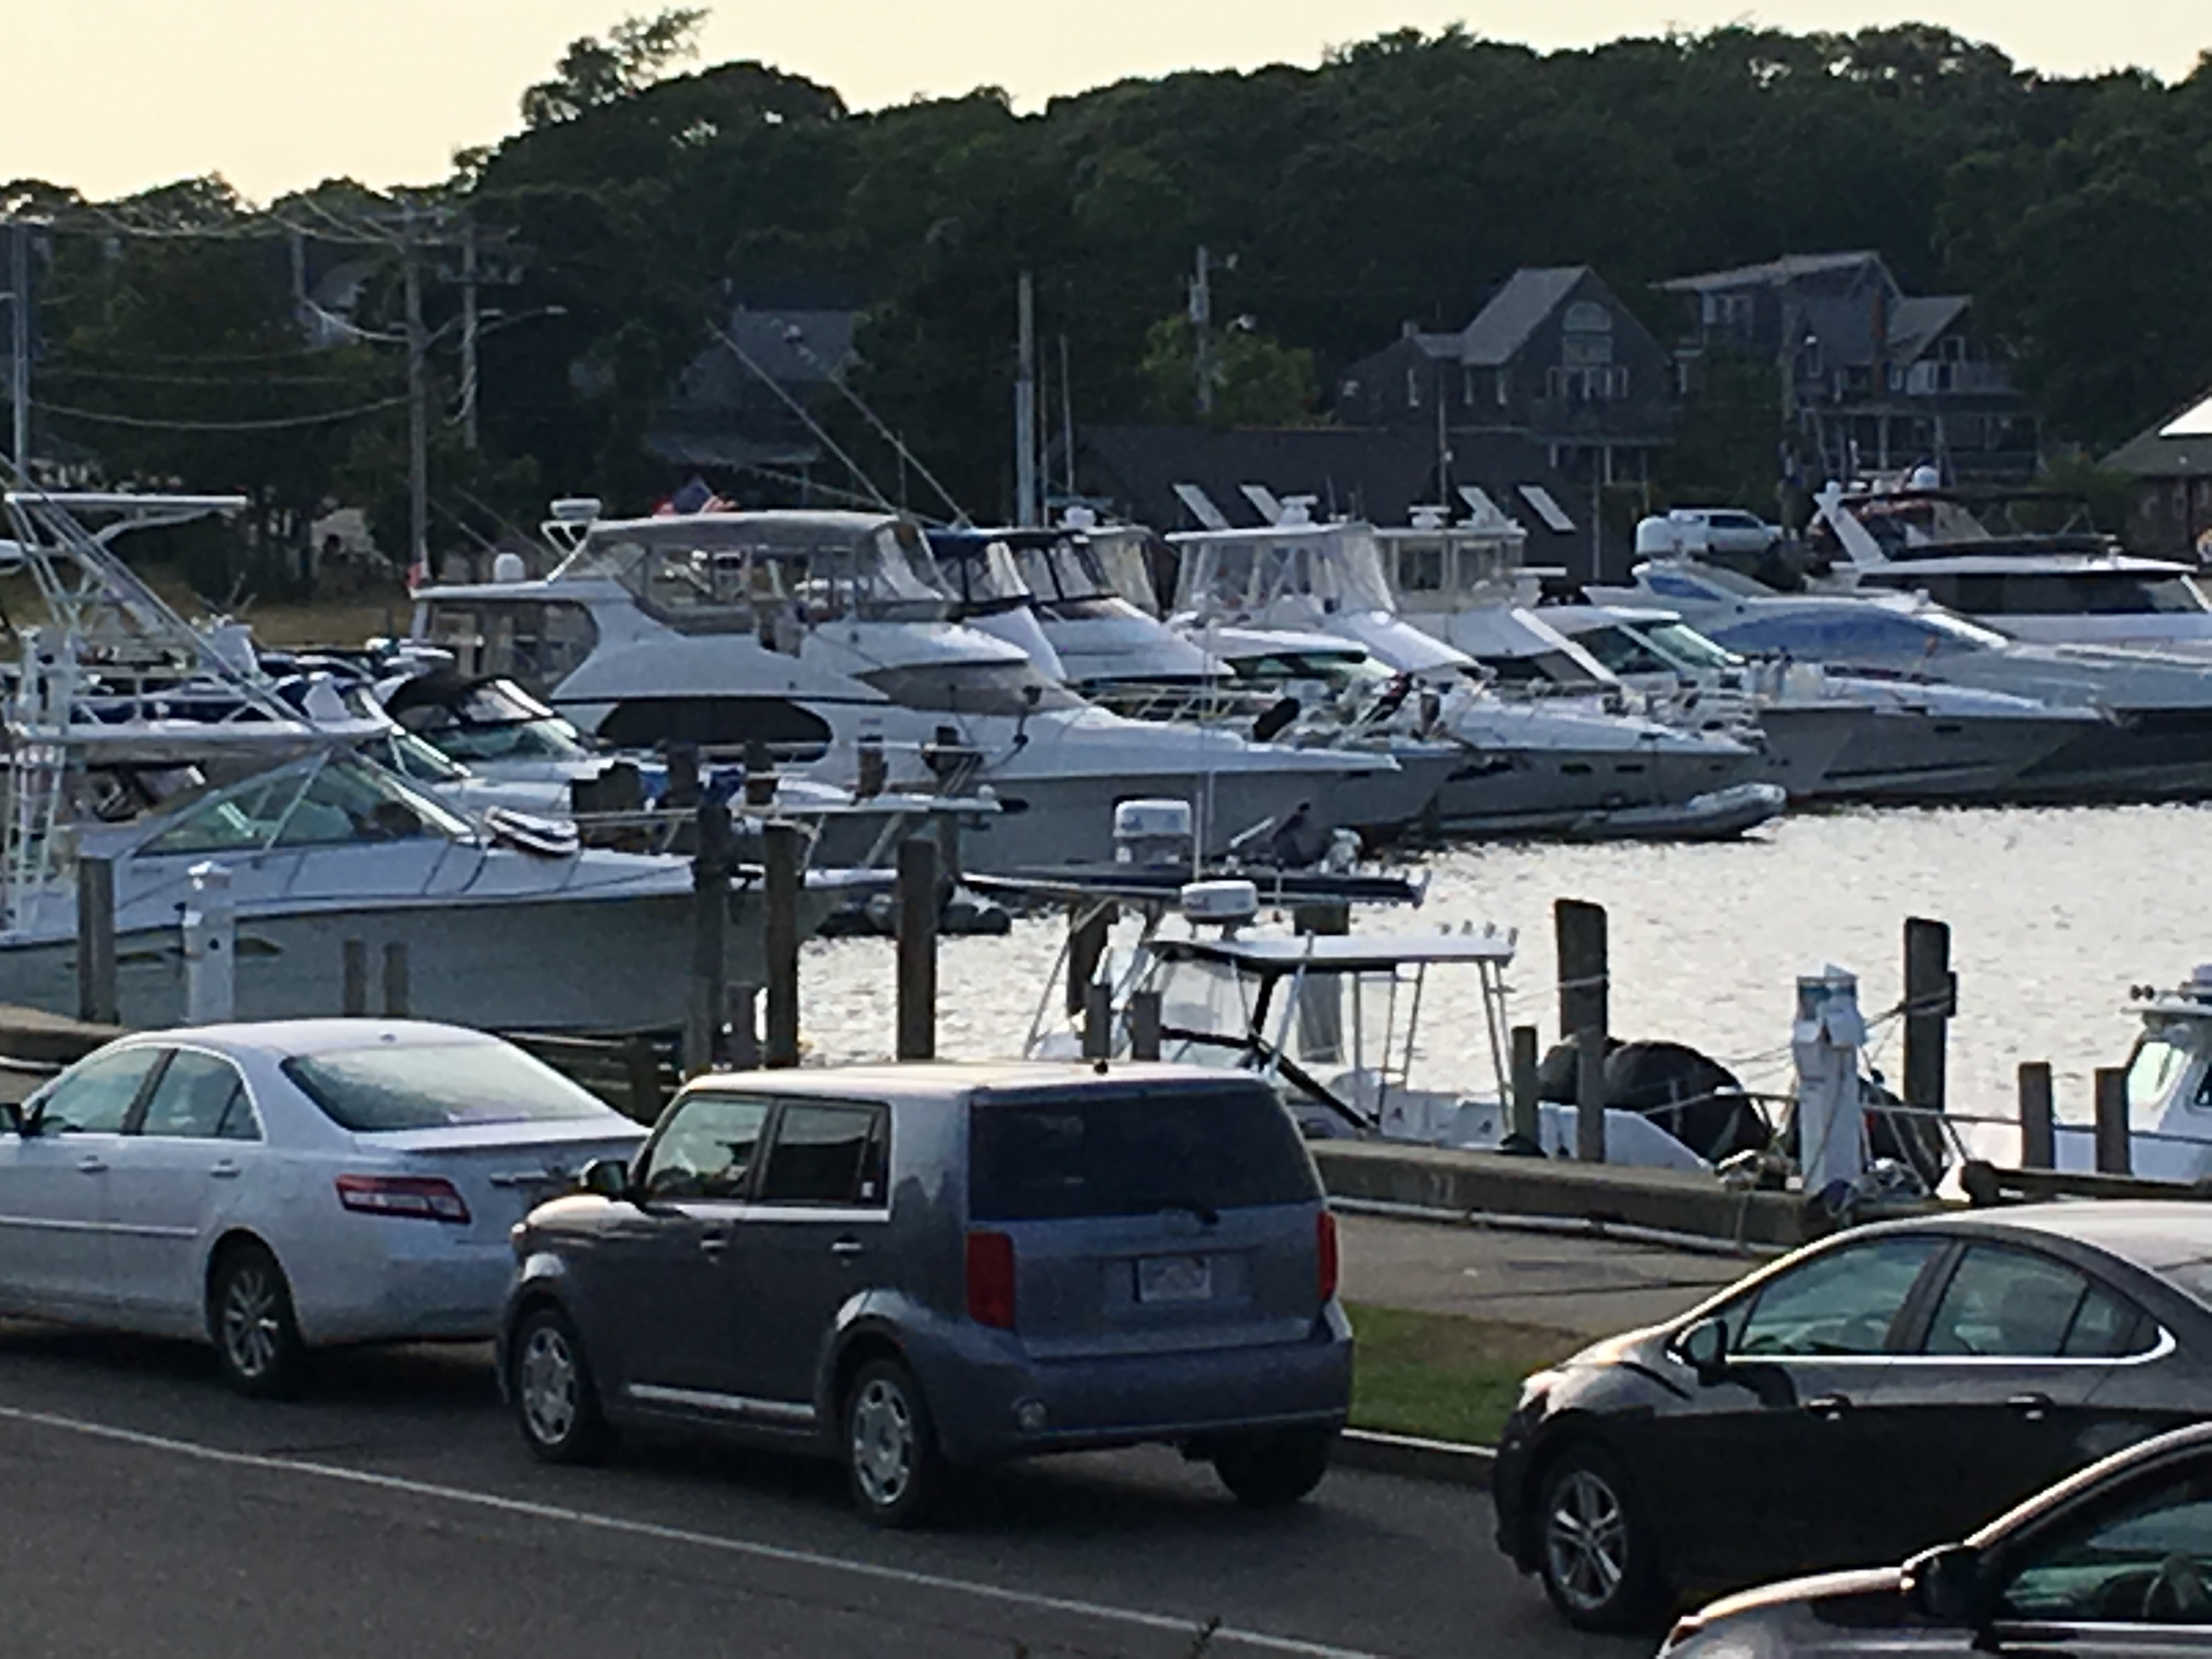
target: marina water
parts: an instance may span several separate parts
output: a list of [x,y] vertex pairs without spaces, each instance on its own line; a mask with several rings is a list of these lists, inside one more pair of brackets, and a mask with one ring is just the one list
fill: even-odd
[[[2123,1011],[2130,985],[2179,983],[2199,959],[2212,960],[2212,929],[2195,899],[2212,819],[2202,806],[1852,811],[1793,816],[1741,842],[1718,844],[1472,844],[1427,856],[1428,897],[1421,908],[1360,915],[1356,932],[1425,931],[1489,922],[1520,930],[1513,1019],[1558,1035],[1550,907],[1559,896],[1592,900],[1610,911],[1612,1026],[1617,1036],[1682,1041],[1723,1060],[1753,1091],[1786,1091],[1791,1077],[1789,1042],[1796,976],[1831,962],[1856,973],[1869,1017],[1893,1011],[1901,995],[1902,921],[1914,914],[1950,922],[1960,998],[1949,1048],[1950,1103],[1956,1112],[2012,1115],[2019,1062],[2046,1059],[2054,1066],[2061,1118],[2087,1121],[2094,1068],[2121,1064],[2139,1025]],[[1058,1018],[1060,996],[1050,980],[1065,924],[1054,917],[1018,920],[1010,938],[945,940],[939,962],[939,1053],[964,1059],[1017,1054],[1041,997]],[[808,1038],[815,1060],[885,1057],[894,1032],[891,951],[881,940],[814,943],[803,965]],[[1422,1010],[1420,1050],[1433,1076],[1462,1066],[1470,1091],[1492,1087],[1476,984],[1443,970],[1432,975]],[[1901,1066],[1901,1032],[1890,1018],[1869,1040],[1870,1061],[1894,1085]],[[1986,1149],[2008,1161],[2017,1149],[2008,1134]]]

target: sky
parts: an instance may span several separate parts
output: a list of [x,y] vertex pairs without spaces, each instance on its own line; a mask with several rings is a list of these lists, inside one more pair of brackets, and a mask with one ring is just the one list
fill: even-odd
[[[520,92],[545,76],[568,42],[663,0],[12,0],[0,14],[0,48],[11,69],[0,95],[0,179],[40,177],[100,198],[215,172],[255,201],[338,175],[379,185],[437,181],[456,149],[493,142],[517,128]],[[833,86],[856,108],[999,85],[1028,111],[1053,97],[1130,76],[1318,60],[1327,49],[1407,26],[1432,31],[1457,21],[1475,33],[1549,49],[1741,21],[1807,32],[1923,20],[1998,46],[2026,66],[2068,76],[2135,65],[2179,80],[2212,46],[2212,5],[2199,0],[1771,0],[1752,10],[1738,0],[796,0],[737,5],[724,1],[704,28],[701,63],[753,58]]]

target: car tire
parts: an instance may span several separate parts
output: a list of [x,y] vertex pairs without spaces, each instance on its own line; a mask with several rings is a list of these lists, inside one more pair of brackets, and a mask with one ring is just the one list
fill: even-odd
[[308,1353],[299,1330],[289,1282],[272,1252],[256,1241],[229,1245],[220,1255],[210,1275],[207,1313],[209,1331],[224,1380],[234,1389],[250,1397],[272,1399],[295,1397],[307,1381]]
[[1662,1585],[1655,1559],[1651,1531],[1635,1498],[1632,1485],[1619,1461],[1601,1447],[1588,1443],[1567,1447],[1547,1465],[1540,1484],[1534,1520],[1538,1570],[1547,1595],[1567,1621],[1580,1629],[1603,1632],[1636,1631],[1652,1620],[1662,1601]]
[[927,1401],[911,1370],[900,1360],[872,1359],[860,1368],[846,1394],[840,1419],[843,1456],[855,1509],[871,1523],[889,1528],[908,1528],[924,1523],[941,1501],[946,1474]]
[[508,1389],[522,1437],[532,1454],[543,1462],[557,1464],[588,1463],[603,1456],[611,1443],[611,1431],[602,1410],[593,1375],[579,1333],[563,1310],[550,1304],[541,1304],[526,1311],[515,1325],[508,1346]]
[[1337,1438],[1334,1432],[1308,1431],[1237,1436],[1221,1442],[1212,1450],[1212,1458],[1217,1475],[1239,1504],[1248,1508],[1263,1510],[1285,1507],[1306,1498],[1317,1487],[1328,1471]]

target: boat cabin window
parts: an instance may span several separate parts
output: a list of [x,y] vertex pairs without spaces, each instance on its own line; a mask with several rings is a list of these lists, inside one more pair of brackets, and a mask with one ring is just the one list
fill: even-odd
[[[1504,685],[1552,684],[1591,691],[1613,683],[1610,676],[1593,673],[1583,660],[1565,651],[1550,650],[1519,655],[1482,656],[1479,665],[1487,677]],[[1576,642],[1588,647],[1587,636]]]
[[1412,595],[1443,592],[1446,589],[1449,552],[1443,540],[1402,540],[1397,544],[1395,565],[1396,585],[1400,593]]
[[1742,667],[1743,659],[1717,644],[1693,628],[1677,620],[1639,624],[1642,635],[1675,662],[1693,667],[1719,670]]
[[[489,681],[416,699],[395,698],[394,716],[409,732],[419,734],[454,761],[527,759],[576,760],[590,758],[593,751],[572,724],[510,683]],[[413,775],[410,768],[397,769]]]
[[568,602],[531,599],[503,599],[435,600],[428,605],[420,638],[453,653],[456,672],[464,676],[508,676],[535,690],[550,690],[568,677],[591,653],[598,643],[598,628],[584,606]]
[[1044,675],[1032,662],[925,663],[870,671],[857,677],[902,707],[920,711],[988,715],[1016,716],[1043,709],[1068,709],[1081,707],[1083,699]]
[[1875,585],[1924,592],[1935,602],[1975,616],[2141,615],[2197,613],[2212,609],[2212,605],[2193,578],[2183,574],[2166,578],[2124,569],[2060,572],[1967,573],[1915,573],[1909,565],[1902,570],[1877,572],[1871,579]]
[[[1053,615],[1064,620],[1110,614],[1122,600],[1097,551],[1086,539],[1069,538],[1046,547],[1023,548],[1019,556],[1023,579]],[[1149,593],[1148,578],[1143,586]]]
[[1903,657],[1946,655],[2002,643],[2001,638],[1978,628],[1939,617],[1884,614],[1863,605],[1850,605],[1814,612],[1751,617],[1716,631],[1719,644],[1746,652],[1777,652],[1810,660],[1849,659],[1855,657]]
[[1257,533],[1212,540],[1194,537],[1182,542],[1183,565],[1178,609],[1205,614],[1249,617],[1286,598],[1316,599],[1328,612],[1395,609],[1375,533],[1363,526],[1331,526],[1326,532],[1275,540]]
[[958,602],[963,614],[986,614],[1027,606],[1035,597],[1012,550],[1003,541],[969,541],[940,543],[933,550],[947,589]]
[[[2189,1074],[2202,1054],[2198,1029],[2193,1022],[2176,1021],[2148,1030],[2139,1040],[2127,1067],[2126,1084],[2130,1125],[2138,1129],[2156,1130],[2168,1103],[2212,1112],[2212,1068],[2206,1068],[2191,1084]],[[2176,1091],[2187,1087],[2186,1097],[2177,1096]]]

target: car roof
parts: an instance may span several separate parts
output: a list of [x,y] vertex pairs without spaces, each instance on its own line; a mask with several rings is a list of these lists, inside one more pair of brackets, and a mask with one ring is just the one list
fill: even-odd
[[2181,1200],[2105,1200],[2005,1207],[1893,1224],[1899,1229],[1928,1228],[1965,1234],[2024,1235],[2075,1242],[2124,1260],[2151,1271],[2212,1257],[2212,1203]]
[[951,1061],[931,1060],[769,1071],[711,1073],[688,1083],[687,1091],[737,1085],[787,1096],[798,1094],[846,1098],[859,1093],[876,1099],[956,1102],[980,1091],[1066,1090],[1142,1083],[1252,1086],[1257,1080],[1250,1073],[1200,1066],[1151,1062],[1081,1063],[1048,1061]]
[[129,1040],[134,1043],[186,1043],[236,1054],[258,1054],[282,1057],[356,1048],[383,1042],[413,1047],[495,1043],[501,1040],[473,1029],[434,1022],[395,1018],[328,1018],[246,1022],[183,1027],[137,1034]]

